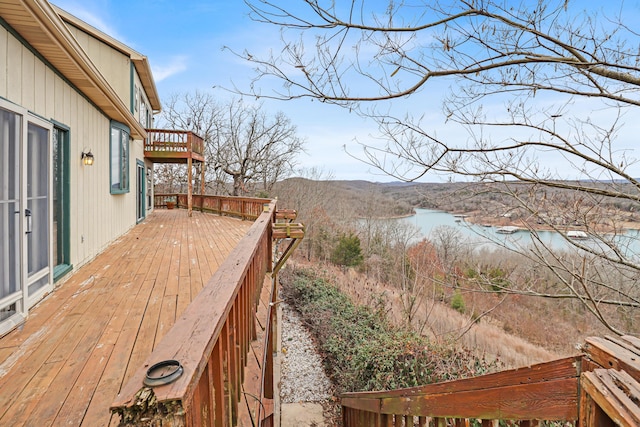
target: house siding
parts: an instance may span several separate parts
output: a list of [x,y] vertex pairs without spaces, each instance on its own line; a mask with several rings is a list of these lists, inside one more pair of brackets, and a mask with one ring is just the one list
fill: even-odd
[[126,55],[71,24],[67,23],[67,26],[88,56],[118,95],[124,102],[128,106],[131,102],[131,85],[130,70],[132,66],[130,58]]
[[[136,224],[136,194],[135,187],[136,159],[144,159],[143,141],[131,141],[129,165],[130,175],[130,192],[118,195],[110,195],[109,172],[109,153],[110,119],[98,109],[78,90],[20,40],[4,27],[0,25],[0,69],[7,71],[0,74],[0,96],[42,117],[62,123],[70,128],[70,215],[71,223],[70,236],[71,262],[76,268],[89,261],[116,239]],[[128,103],[129,69],[119,53],[115,62],[126,65],[123,79],[127,82],[124,86],[116,76],[119,65],[109,68],[106,72],[112,75],[108,79],[118,86],[117,91]],[[83,166],[80,159],[81,151],[90,149],[96,158],[93,166]],[[87,48],[96,52],[106,52],[105,56],[114,55],[111,48],[103,49],[96,44],[87,42]]]

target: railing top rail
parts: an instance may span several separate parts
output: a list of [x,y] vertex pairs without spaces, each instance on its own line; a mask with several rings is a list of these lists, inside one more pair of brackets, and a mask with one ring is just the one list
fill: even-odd
[[[204,197],[208,198],[221,199],[227,199],[230,201],[236,201],[255,202],[264,204],[268,204],[272,202],[272,199],[264,198],[251,197],[237,196],[209,195],[205,195]],[[155,193],[154,196],[159,197],[173,197],[182,195],[186,195],[183,193]],[[194,194],[193,197],[196,198],[202,197],[202,195],[198,195]]]
[[581,355],[521,368],[465,379],[433,384],[421,387],[381,392],[346,393],[341,395],[343,407],[372,413],[405,415],[431,417],[496,419],[539,419],[565,421],[578,419],[577,391],[581,367]]
[[[256,202],[266,204],[271,202],[272,200],[271,199],[263,198],[250,197],[238,196],[211,196],[207,195],[204,197],[211,197],[231,200],[235,201]],[[194,197],[199,197],[199,195],[194,195]]]
[[343,393],[342,398],[353,398],[360,397],[370,399],[384,399],[433,394],[452,393],[485,390],[490,388],[510,386],[516,384],[529,384],[554,380],[572,378],[578,378],[580,371],[580,364],[581,356],[574,356],[542,363],[526,367],[519,368],[468,378],[437,383],[422,386],[386,391],[355,392]]
[[193,395],[197,382],[206,366],[208,358],[228,316],[242,280],[246,274],[252,258],[258,249],[258,243],[264,238],[270,228],[276,205],[276,201],[271,201],[268,208],[260,215],[240,242],[232,251],[196,297],[143,364],[127,382],[111,408],[129,407],[135,403],[137,393],[142,389],[147,367],[165,360],[179,360],[185,372],[176,380],[170,384],[154,387],[153,391],[158,402],[187,401]]
[[[632,336],[617,337],[593,337],[585,339],[584,354],[522,368],[470,378],[404,389],[388,391],[345,393],[341,395],[343,409],[356,419],[363,414],[392,414],[406,416],[494,420],[549,420],[578,421],[586,426],[601,425],[598,419],[588,418],[594,413],[605,413],[612,420],[625,420],[619,425],[640,426],[640,339]],[[360,424],[347,422],[346,427]]]

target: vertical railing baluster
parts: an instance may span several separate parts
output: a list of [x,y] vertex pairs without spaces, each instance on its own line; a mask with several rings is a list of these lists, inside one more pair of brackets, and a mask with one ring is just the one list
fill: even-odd
[[214,425],[217,427],[223,427],[224,413],[224,404],[225,400],[224,385],[223,357],[221,333],[215,343],[209,368],[212,372],[213,393],[212,391],[213,401]]
[[237,345],[237,324],[235,314],[235,304],[233,304],[228,317],[229,327],[229,348],[228,352],[229,356],[229,383],[231,407],[231,413],[232,425],[235,425],[237,418],[237,413],[236,409],[239,396],[238,395],[239,390],[238,381],[238,360],[237,356],[238,352]]
[[232,357],[229,319],[227,319],[221,332],[222,340],[222,355],[223,357],[222,364],[224,376],[224,384],[223,388],[224,392],[224,421],[225,419],[224,426],[228,426],[232,425],[232,409],[233,405],[232,382],[231,359]]
[[240,367],[241,379],[240,384],[244,384],[245,372],[245,368],[247,365],[247,355],[248,334],[246,329],[247,319],[246,299],[245,299],[248,288],[248,279],[246,275],[239,292],[238,297],[239,311],[238,309],[239,317],[240,343],[239,342],[241,363]]

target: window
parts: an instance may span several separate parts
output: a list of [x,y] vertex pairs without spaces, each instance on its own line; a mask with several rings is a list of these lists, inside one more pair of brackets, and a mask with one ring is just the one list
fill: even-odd
[[116,122],[112,122],[111,127],[110,156],[111,180],[111,194],[117,194],[129,192],[129,129],[126,125]]
[[134,85],[134,113],[139,111],[139,107],[140,92],[139,90],[137,86],[138,85]]
[[145,101],[144,101],[140,103],[140,122],[143,127],[147,127],[147,115],[148,117],[147,110],[147,106]]
[[70,199],[69,158],[70,160],[69,128],[58,123],[54,123],[53,136],[53,166],[54,170],[53,177],[53,239],[54,280],[58,279],[71,270],[70,257],[70,217],[69,213]]

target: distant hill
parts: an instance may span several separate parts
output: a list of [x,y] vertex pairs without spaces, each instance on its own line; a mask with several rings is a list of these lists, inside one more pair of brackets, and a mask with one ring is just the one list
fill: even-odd
[[[533,184],[518,182],[490,183],[466,182],[440,183],[374,182],[362,180],[325,181],[321,184],[330,188],[336,203],[342,202],[352,204],[360,216],[365,216],[373,208],[382,216],[405,215],[411,212],[413,208],[423,208],[438,209],[450,212],[464,213],[481,211],[490,215],[501,215],[521,208],[514,200],[513,195],[517,195],[520,200],[530,204],[537,204],[542,200],[546,200],[549,206],[555,209],[574,209],[579,206],[586,207],[598,205],[602,209],[624,213],[632,221],[640,219],[635,217],[635,213],[640,211],[640,205],[634,201],[625,199],[585,197],[577,191],[549,188]],[[587,187],[615,187],[617,191],[629,194],[638,194],[640,190],[627,183],[608,181],[566,181],[566,183],[577,184]],[[305,180],[305,186],[313,185],[313,181]],[[304,180],[303,178],[290,178],[291,181]]]
[[408,203],[386,192],[386,184],[375,183],[362,180],[352,181],[315,181],[304,178],[295,177],[278,182],[274,187],[272,196],[276,196],[287,206],[297,209],[303,209],[304,199],[312,198],[314,194],[318,194],[317,198],[325,201],[323,206],[329,215],[341,217],[347,210],[353,215],[361,217],[387,217],[407,215],[412,214],[414,205]]

